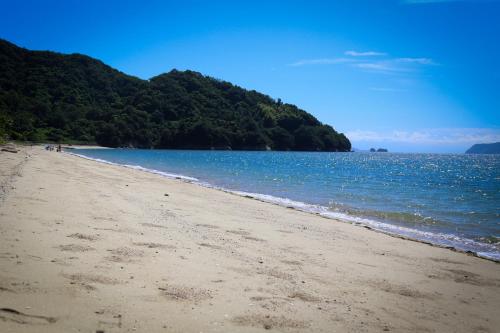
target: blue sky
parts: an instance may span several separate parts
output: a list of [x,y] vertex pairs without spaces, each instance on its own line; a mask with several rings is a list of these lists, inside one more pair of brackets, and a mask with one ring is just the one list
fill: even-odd
[[65,53],[83,53],[99,59],[124,72],[146,79],[173,69],[190,69],[252,89],[257,90],[301,107],[348,136],[356,148],[386,147],[394,151],[461,152],[473,143],[500,141],[500,67],[500,0],[379,0],[299,1],[94,1],[10,1],[0,0],[0,37],[30,49],[59,51]]

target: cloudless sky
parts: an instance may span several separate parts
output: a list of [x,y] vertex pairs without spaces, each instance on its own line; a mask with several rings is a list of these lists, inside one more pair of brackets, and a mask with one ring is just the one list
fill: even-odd
[[462,152],[473,143],[500,141],[500,0],[378,0],[300,1],[140,1],[48,0],[44,1],[0,0],[0,37],[30,49],[86,54],[99,59],[123,72],[146,79],[175,68],[195,70],[297,105],[349,137],[355,148],[386,147],[394,151]]

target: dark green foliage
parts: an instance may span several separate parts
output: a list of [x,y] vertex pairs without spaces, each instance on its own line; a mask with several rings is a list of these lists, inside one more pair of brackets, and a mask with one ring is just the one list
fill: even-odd
[[349,140],[329,126],[321,124],[316,118],[293,105],[287,104],[254,91],[249,91],[227,82],[204,76],[197,72],[173,70],[147,81],[126,75],[92,58],[78,54],[66,55],[50,52],[30,51],[16,46],[0,39],[0,136],[6,136],[17,140],[96,143],[106,146],[116,147],[208,149],[252,149],[331,151],[349,151],[351,147]]

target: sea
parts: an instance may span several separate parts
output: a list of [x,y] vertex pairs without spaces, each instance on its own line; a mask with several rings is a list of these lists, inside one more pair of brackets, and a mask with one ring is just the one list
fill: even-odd
[[275,152],[271,151],[214,151],[115,149],[72,149],[70,153],[102,162],[120,165],[238,194],[332,218],[332,223],[340,223],[335,220],[367,226],[380,231],[465,251],[470,251],[488,259],[500,260],[500,155],[380,153]]

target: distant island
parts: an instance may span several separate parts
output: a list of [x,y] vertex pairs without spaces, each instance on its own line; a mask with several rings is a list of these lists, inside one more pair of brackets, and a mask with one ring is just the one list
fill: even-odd
[[495,142],[497,143],[481,144],[475,144],[464,153],[468,154],[500,154],[500,142]]
[[376,148],[372,148],[371,147],[370,152],[388,152],[388,149],[382,148],[374,149]]
[[124,74],[95,59],[79,54],[66,55],[47,51],[30,51],[0,39],[0,137],[23,141],[42,142],[88,143],[111,147],[202,149],[270,150],[339,151],[351,151],[351,143],[344,134],[336,132],[331,126],[323,124],[310,114],[294,105],[288,104],[252,90],[247,90],[229,83],[194,72],[173,70],[168,73],[144,80]]

